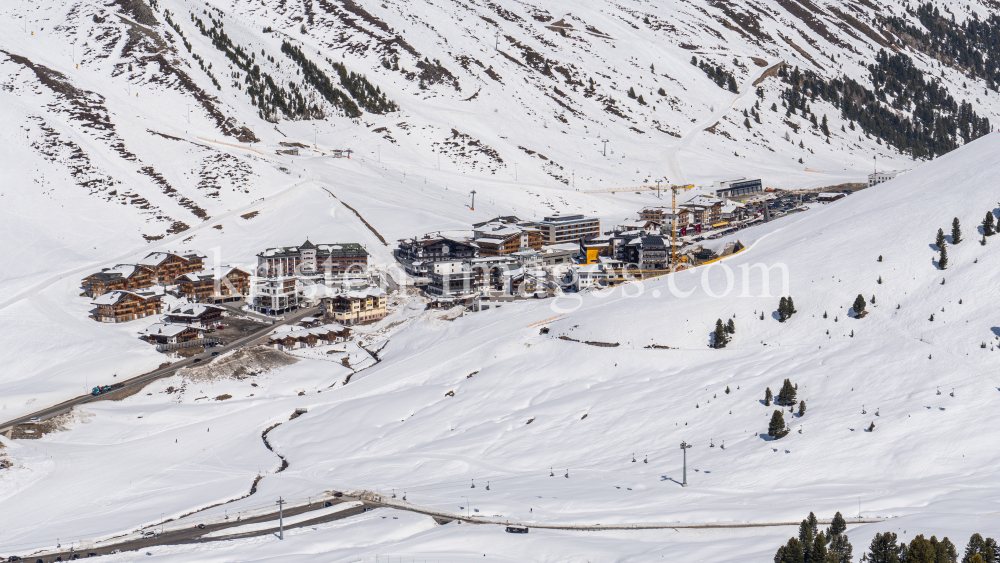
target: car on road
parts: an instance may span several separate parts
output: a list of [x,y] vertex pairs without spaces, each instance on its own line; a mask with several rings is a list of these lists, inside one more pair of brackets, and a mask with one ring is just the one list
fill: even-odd
[[211,354],[211,356],[216,356],[220,353],[216,351],[213,351]]
[[205,529],[205,524],[201,523],[197,525],[198,530],[199,529]]
[[193,361],[193,363],[197,363],[202,361],[202,358],[195,358]]
[[529,533],[529,529],[524,526],[507,526],[505,531],[508,533]]
[[147,531],[147,532],[142,533],[143,537],[153,537],[156,535],[155,531]]
[[31,423],[36,423],[41,422],[41,419],[39,417],[35,416],[33,417],[31,417],[28,422]]

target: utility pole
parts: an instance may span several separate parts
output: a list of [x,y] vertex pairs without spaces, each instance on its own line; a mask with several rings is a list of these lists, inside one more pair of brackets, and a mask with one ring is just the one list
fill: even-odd
[[680,447],[684,453],[683,458],[683,480],[682,487],[686,487],[688,486],[686,474],[686,449],[693,447],[685,442],[681,442]]
[[287,501],[283,501],[280,496],[278,501],[276,501],[279,507],[279,540],[283,540],[283,505]]
[[607,142],[610,142],[607,140],[604,140],[600,141],[604,144],[603,147],[603,156],[607,157],[606,156],[606,146]]
[[472,203],[470,207],[470,210],[474,211],[474,201],[475,195],[477,192],[473,189],[471,192],[472,199]]
[[660,186],[661,180],[657,179],[656,181],[657,187],[657,194],[658,200],[660,197]]

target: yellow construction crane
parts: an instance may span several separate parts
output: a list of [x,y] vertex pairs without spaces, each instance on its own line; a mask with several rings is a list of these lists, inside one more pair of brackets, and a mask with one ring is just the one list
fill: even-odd
[[672,194],[672,217],[671,258],[671,265],[676,267],[677,263],[677,248],[676,244],[677,234],[677,223],[676,198],[678,190],[685,190],[694,188],[694,184],[690,184],[682,186],[671,184],[670,187]]

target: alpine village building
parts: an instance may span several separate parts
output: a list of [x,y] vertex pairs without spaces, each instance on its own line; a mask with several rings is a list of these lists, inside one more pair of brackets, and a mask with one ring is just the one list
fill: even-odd
[[111,291],[120,290],[125,290],[129,291],[147,288],[153,285],[152,276],[152,269],[145,266],[121,264],[112,268],[105,268],[101,271],[87,276],[82,283],[85,295],[94,298]]
[[298,246],[269,248],[258,255],[257,276],[271,278],[282,276],[309,276],[325,274],[340,275],[354,273],[367,273],[369,253],[358,243],[326,244],[315,245],[307,239],[303,244]]
[[382,319],[386,314],[386,297],[380,288],[373,287],[363,290],[346,292],[335,296],[322,299],[324,307],[337,323],[347,326]]
[[92,303],[97,306],[94,318],[100,322],[111,323],[127,322],[159,313],[161,309],[161,300],[159,295],[140,293],[129,291],[111,291],[96,298]]
[[226,266],[216,270],[204,270],[180,275],[174,281],[178,291],[179,295],[195,302],[222,302],[237,301],[248,293],[250,274],[235,267]]

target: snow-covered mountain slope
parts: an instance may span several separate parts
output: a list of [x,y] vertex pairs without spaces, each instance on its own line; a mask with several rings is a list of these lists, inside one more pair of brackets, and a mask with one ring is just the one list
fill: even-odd
[[[83,409],[98,416],[70,431],[7,449],[24,464],[4,481],[4,501],[24,508],[0,523],[16,546],[43,546],[50,536],[90,539],[157,522],[163,510],[174,516],[241,496],[259,470],[266,473],[251,497],[204,511],[205,518],[258,506],[280,496],[298,500],[334,488],[406,493],[407,502],[451,512],[478,510],[479,515],[543,523],[581,524],[796,521],[809,512],[855,514],[900,517],[852,536],[857,556],[875,531],[948,534],[960,545],[972,532],[995,533],[996,428],[983,419],[1000,398],[1000,379],[991,370],[998,337],[992,320],[999,255],[994,238],[982,247],[975,225],[987,211],[996,213],[993,187],[1000,136],[990,135],[891,181],[797,218],[719,264],[565,300],[519,302],[450,321],[420,320],[395,333],[379,354],[382,363],[357,374],[348,386],[327,389],[344,375],[336,362],[305,360],[260,379],[256,389],[244,381],[194,381],[176,406],[166,388],[181,385],[179,376],[152,384],[144,394]],[[806,415],[784,414],[792,432],[776,442],[764,436],[775,408],[762,405],[766,386],[776,392],[786,377],[796,384]],[[415,523],[387,531],[388,550],[455,553],[466,527],[443,528],[425,539],[401,540],[421,527]],[[756,560],[766,560],[786,533],[726,536],[725,543]],[[963,223],[963,242],[949,246],[950,265],[943,272],[932,262],[934,234],[955,216]],[[775,320],[783,264],[798,312],[784,324]],[[724,350],[707,347],[715,319],[734,318],[735,338]],[[609,538],[632,548],[594,547],[601,560],[616,561],[636,547],[632,536],[617,532]],[[731,559],[694,538],[676,549],[716,562]],[[309,545],[332,551],[353,535],[328,528]],[[688,488],[680,488],[680,441],[690,442]],[[259,434],[278,421],[267,441],[290,465],[278,474],[281,461],[263,449]],[[859,292],[869,301],[866,318],[852,319],[848,311]],[[566,554],[568,537],[559,533],[541,552]],[[942,198],[942,185],[962,185],[963,198]],[[767,293],[755,264],[772,267]],[[67,509],[54,516],[47,506],[59,498]],[[297,407],[309,408],[308,415],[286,420]],[[653,545],[670,546],[677,540],[653,537]],[[121,463],[125,451],[144,463]],[[191,487],[192,481],[213,483],[210,489]],[[227,401],[197,400],[225,393]],[[73,493],[82,482],[94,493]]]
[[[796,3],[733,5],[725,2],[601,3],[580,6],[575,3],[428,3],[280,2],[246,3],[123,0],[105,5],[66,1],[7,5],[0,34],[5,82],[5,143],[12,170],[8,207],[39,209],[56,216],[66,209],[110,225],[133,241],[174,233],[273,191],[284,175],[274,170],[290,161],[273,153],[279,142],[320,140],[326,148],[352,148],[359,155],[431,177],[436,169],[461,171],[469,184],[498,177],[584,190],[635,185],[657,179],[703,182],[735,175],[759,175],[774,186],[828,185],[862,178],[876,152],[887,167],[909,166],[891,150],[846,130],[837,110],[813,99],[812,113],[830,116],[830,144],[800,115],[763,110],[748,131],[742,113],[759,100],[762,109],[781,102],[773,65],[784,62],[831,78],[842,75],[870,84],[867,67],[877,49],[901,46],[905,40],[887,31],[873,32],[876,17],[897,14],[912,20],[897,3]],[[282,48],[287,41],[340,88],[332,62],[361,75],[399,109],[382,115],[358,98],[353,110],[325,95]],[[932,71],[956,98],[968,101],[980,115],[994,116],[997,92],[978,93],[979,81],[906,48],[923,71]],[[292,98],[300,91],[305,109],[289,116],[327,119],[288,122],[269,96],[280,90]],[[690,62],[692,56],[732,73],[740,95],[718,85]],[[273,78],[276,89],[258,93],[241,64]],[[77,242],[73,228],[51,223],[45,236]],[[95,235],[75,246],[78,253],[123,237]],[[205,138],[243,145],[258,138],[260,153],[205,142]],[[960,23],[969,13],[954,6]],[[260,119],[263,114],[279,119],[276,125]]]
[[[941,521],[947,512],[989,514],[994,431],[981,423],[1000,387],[988,366],[998,338],[992,320],[994,244],[979,246],[972,228],[993,205],[995,135],[923,166],[864,133],[821,97],[809,97],[810,114],[828,118],[829,140],[800,111],[787,116],[780,93],[790,85],[772,69],[782,62],[828,79],[845,76],[873,89],[867,67],[880,49],[899,50],[979,115],[995,120],[999,94],[958,64],[913,51],[914,39],[876,25],[890,14],[915,22],[899,2],[596,2],[411,2],[119,0],[108,4],[47,0],[0,4],[0,145],[2,152],[0,271],[0,418],[6,420],[79,394],[96,383],[153,369],[163,358],[135,336],[145,327],[91,322],[78,281],[92,271],[166,248],[197,249],[224,263],[249,266],[262,248],[304,241],[362,241],[380,265],[390,264],[393,240],[510,213],[529,219],[556,210],[596,214],[606,228],[659,201],[653,193],[592,194],[587,191],[634,186],[660,178],[679,183],[758,175],[770,187],[817,187],[863,180],[876,153],[880,168],[920,168],[886,185],[739,236],[754,247],[722,264],[733,267],[734,291],[716,300],[700,288],[703,275],[717,294],[727,286],[723,265],[676,275],[609,293],[514,305],[453,321],[421,320],[391,338],[380,363],[344,388],[316,395],[344,377],[335,363],[308,360],[279,372],[265,391],[232,382],[215,383],[206,396],[234,395],[230,402],[177,406],[160,393],[179,377],[122,402],[88,407],[92,422],[28,445],[7,445],[21,465],[0,477],[0,499],[18,507],[0,525],[21,546],[109,534],[242,496],[272,454],[261,449],[260,432],[302,405],[311,413],[273,431],[272,443],[293,465],[261,481],[258,494],[230,507],[333,488],[405,489],[414,503],[455,511],[472,478],[498,484],[476,504],[483,513],[561,522],[764,521],[851,510],[860,495],[864,514],[909,514],[918,521]],[[759,438],[772,412],[757,402],[786,377],[797,383],[810,408],[789,437],[773,444]],[[772,270],[771,297],[760,297],[759,269],[750,270],[749,297],[743,297],[741,264],[786,264],[799,313],[787,324],[774,321],[781,269]],[[957,215],[966,227],[966,241],[952,248],[949,271],[936,272],[929,243]],[[692,441],[692,489],[673,488],[680,440]],[[724,351],[706,348],[715,320],[735,316],[737,335]],[[991,14],[990,2],[938,2],[944,17]],[[855,321],[844,314],[858,293],[877,297],[867,318]],[[736,93],[689,62],[692,57],[732,74]],[[300,104],[292,117],[275,112],[275,91]],[[564,312],[545,337],[532,324]],[[314,68],[326,74],[341,97],[324,88]],[[328,150],[349,148],[352,159],[332,159]],[[630,464],[633,451],[651,462]]]

